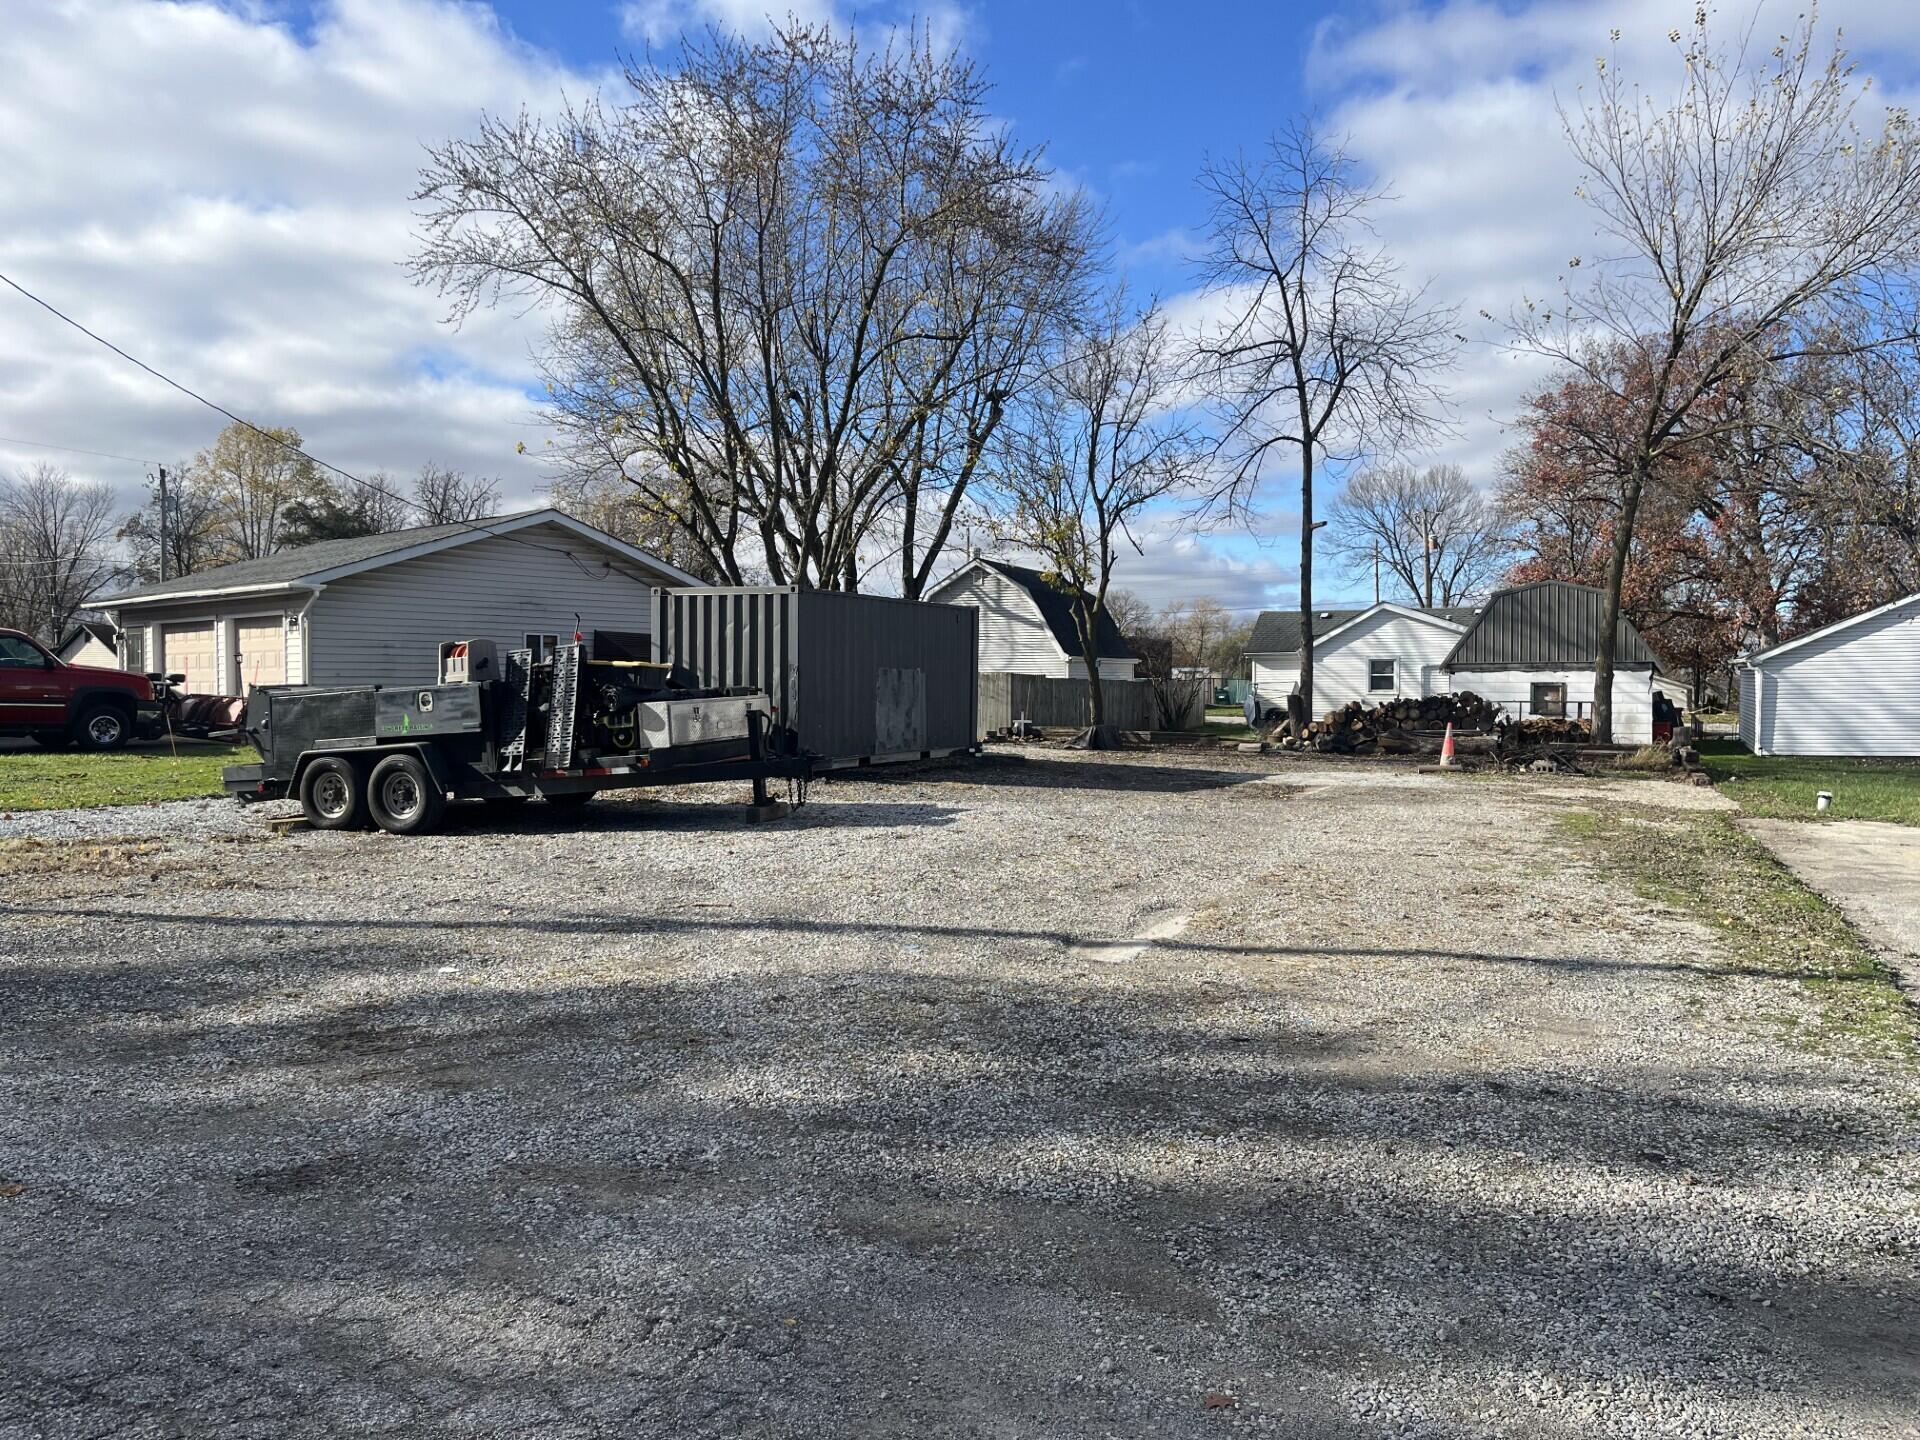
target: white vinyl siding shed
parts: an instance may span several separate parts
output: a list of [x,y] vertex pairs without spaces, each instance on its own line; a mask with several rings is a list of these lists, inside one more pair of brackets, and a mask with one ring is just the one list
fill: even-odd
[[[1086,679],[1085,658],[1066,648],[1027,588],[988,561],[976,559],[926,594],[929,602],[970,606],[979,610],[979,668],[982,673],[1001,672],[1057,678]],[[1103,679],[1134,679],[1138,662],[1133,656],[1101,655],[1100,672]]]
[[1917,594],[1748,657],[1740,670],[1740,737],[1756,755],[1920,757],[1920,598]]
[[1064,678],[1069,675],[1068,660],[1024,589],[1008,578],[985,567],[971,567],[929,595],[927,599],[949,604],[969,605],[979,609],[979,669],[984,672],[1003,672]]
[[[1342,628],[1315,640],[1314,709],[1323,714],[1358,699],[1365,706],[1400,698],[1418,698],[1447,687],[1438,669],[1465,628],[1435,617],[1385,604],[1366,613]],[[1371,663],[1375,660],[1392,660],[1394,685],[1385,689],[1371,689]]]

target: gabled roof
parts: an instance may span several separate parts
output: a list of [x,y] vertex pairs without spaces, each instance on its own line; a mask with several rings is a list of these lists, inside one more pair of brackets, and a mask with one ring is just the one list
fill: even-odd
[[[1435,607],[1430,608],[1406,605],[1395,602],[1379,602],[1372,606],[1314,611],[1313,634],[1316,643],[1378,609],[1386,608],[1417,617],[1436,619],[1457,629],[1467,626],[1478,612],[1471,606]],[[1256,655],[1296,653],[1301,649],[1301,631],[1299,610],[1263,611],[1257,617],[1245,654]]]
[[64,652],[69,646],[87,636],[110,648],[116,647],[119,633],[116,627],[106,621],[75,621],[75,623],[55,648],[56,653]]
[[[1496,591],[1442,664],[1447,668],[1579,669],[1592,666],[1598,649],[1605,594],[1598,588],[1560,581],[1541,581]],[[1629,620],[1621,616],[1616,627],[1616,667],[1659,669],[1658,660]]]
[[[976,556],[934,590],[936,594],[975,566],[987,569],[1003,576],[1023,589],[1033,601],[1054,640],[1067,657],[1076,658],[1083,654],[1075,617],[1076,593],[1049,581],[1041,571],[996,559]],[[1110,614],[1102,608],[1097,631],[1097,652],[1101,659],[1136,659]]]
[[1840,620],[1769,648],[1748,653],[1738,663],[1751,666],[1774,658],[1808,643],[1829,637],[1858,625],[1863,624],[1920,601],[1920,592],[1893,601],[1857,615]]
[[[501,517],[414,528],[380,534],[319,542],[257,559],[241,561],[88,601],[89,608],[112,608],[157,601],[322,585],[331,581],[483,539],[507,536],[537,526],[554,526],[679,584],[697,585],[702,582],[657,557],[550,507]],[[555,548],[551,543],[529,539],[525,543]]]

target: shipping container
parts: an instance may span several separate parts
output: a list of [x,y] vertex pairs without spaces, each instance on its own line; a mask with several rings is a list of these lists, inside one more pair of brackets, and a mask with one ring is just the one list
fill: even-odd
[[908,601],[890,597],[781,587],[655,588],[652,633],[656,660],[688,668],[703,686],[751,686],[769,694],[775,723],[789,727],[824,766],[844,766],[936,757],[977,748],[978,611],[972,607]]

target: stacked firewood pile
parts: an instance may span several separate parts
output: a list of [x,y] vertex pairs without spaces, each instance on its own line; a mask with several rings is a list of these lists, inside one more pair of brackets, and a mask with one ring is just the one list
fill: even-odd
[[1583,745],[1588,743],[1591,733],[1589,722],[1574,719],[1551,717],[1535,717],[1502,727],[1502,742],[1504,747],[1520,747],[1547,744],[1564,744]]
[[1461,736],[1493,731],[1498,719],[1497,706],[1470,691],[1417,698],[1396,699],[1370,708],[1355,700],[1307,725],[1299,738],[1288,735],[1284,723],[1276,736],[1283,746],[1342,754],[1414,754],[1438,749],[1438,735],[1450,724],[1455,728],[1457,745]]

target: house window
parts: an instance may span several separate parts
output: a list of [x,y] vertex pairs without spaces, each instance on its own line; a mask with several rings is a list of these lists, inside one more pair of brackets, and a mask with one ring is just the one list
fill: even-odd
[[1566,718],[1566,687],[1564,683],[1533,683],[1531,687],[1530,711],[1533,716],[1553,718]]
[[122,631],[121,637],[123,661],[123,668],[137,674],[144,673],[146,668],[145,645],[145,627],[132,627]]
[[531,653],[531,661],[538,662],[550,658],[556,653],[559,643],[558,634],[525,633],[524,638],[525,646]]
[[1369,661],[1369,690],[1373,692],[1392,692],[1396,690],[1396,661],[1390,657],[1385,659],[1373,659]]

